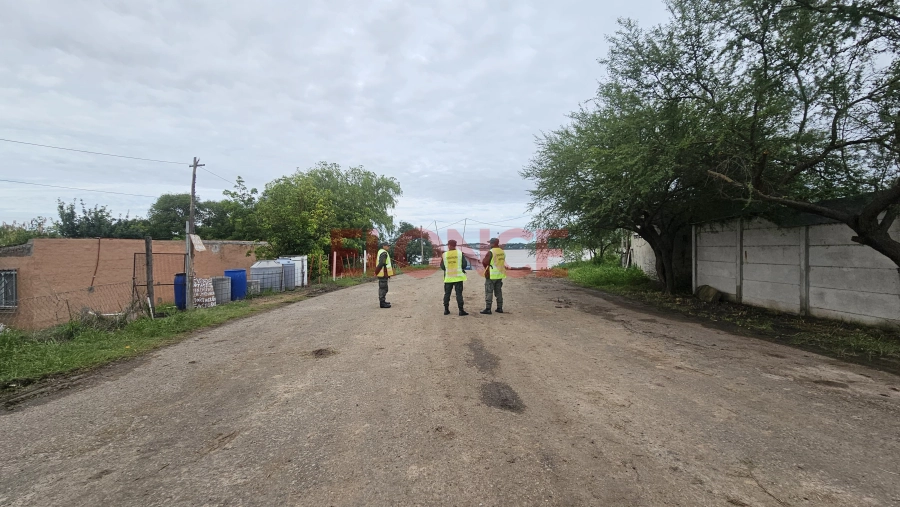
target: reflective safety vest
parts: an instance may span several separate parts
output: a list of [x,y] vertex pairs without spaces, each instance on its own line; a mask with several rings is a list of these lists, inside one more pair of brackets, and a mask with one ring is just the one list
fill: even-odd
[[463,253],[459,250],[449,250],[442,255],[445,268],[444,279],[444,283],[450,283],[463,281],[467,280],[466,274],[463,270]]
[[378,266],[378,262],[380,258],[382,253],[386,253],[386,262],[385,267],[380,274],[375,273],[378,278],[394,276],[390,254],[385,249],[379,249],[379,250],[376,256],[376,271]]
[[500,248],[491,248],[490,251],[492,255],[490,263],[490,279],[494,280],[499,279],[505,279],[506,275],[505,252]]

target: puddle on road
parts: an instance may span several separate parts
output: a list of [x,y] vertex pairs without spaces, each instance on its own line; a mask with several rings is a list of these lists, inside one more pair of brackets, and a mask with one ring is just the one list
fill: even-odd
[[500,382],[493,382],[481,385],[481,399],[484,404],[491,407],[518,413],[523,412],[526,407],[515,391],[507,384]]
[[472,339],[467,345],[473,354],[473,358],[468,364],[473,365],[480,371],[490,373],[494,371],[499,365],[500,358],[485,349],[483,341],[479,339]]
[[310,354],[311,356],[317,359],[329,357],[333,355],[337,354],[337,351],[329,348],[321,348],[311,351]]

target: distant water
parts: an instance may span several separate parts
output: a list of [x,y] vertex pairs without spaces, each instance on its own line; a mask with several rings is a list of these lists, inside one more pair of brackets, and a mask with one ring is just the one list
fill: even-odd
[[562,256],[550,256],[546,258],[542,256],[539,263],[538,258],[527,250],[505,250],[506,256],[506,264],[511,267],[530,267],[534,269],[553,267],[563,261]]

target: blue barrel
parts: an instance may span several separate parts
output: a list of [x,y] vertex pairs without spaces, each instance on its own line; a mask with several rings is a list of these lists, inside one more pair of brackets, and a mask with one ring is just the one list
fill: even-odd
[[247,291],[247,274],[245,269],[224,270],[224,276],[231,278],[231,299],[232,301],[244,299]]
[[174,281],[174,288],[175,304],[179,310],[186,310],[186,273],[176,273]]

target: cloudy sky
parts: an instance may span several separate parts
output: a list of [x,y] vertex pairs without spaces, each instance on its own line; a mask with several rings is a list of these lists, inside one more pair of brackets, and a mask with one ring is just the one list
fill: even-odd
[[603,71],[596,61],[606,53],[605,35],[615,31],[617,17],[631,17],[648,26],[667,17],[661,0],[604,1],[444,0],[413,1],[369,0],[233,1],[36,0],[22,2],[4,1],[0,26],[0,138],[10,140],[183,163],[169,164],[98,156],[0,141],[0,179],[138,195],[105,194],[0,182],[0,221],[22,221],[38,215],[55,216],[56,198],[107,205],[114,214],[143,215],[158,194],[190,191],[190,160],[196,155],[214,174],[198,172],[198,196],[216,200],[239,174],[254,188],[321,160],[358,166],[399,179],[403,192],[395,217],[417,224],[443,226],[466,217],[484,222],[524,225],[529,184],[517,174],[534,152],[534,136],[566,122],[565,114],[592,96]]

